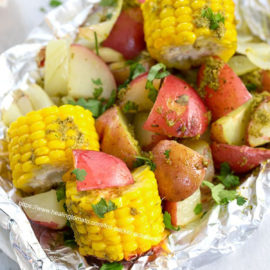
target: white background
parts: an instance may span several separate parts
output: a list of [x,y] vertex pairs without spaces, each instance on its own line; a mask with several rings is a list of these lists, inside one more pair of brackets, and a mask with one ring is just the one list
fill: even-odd
[[[49,0],[0,0],[0,49],[0,53],[11,46],[18,44],[23,41],[28,33],[41,21],[44,14],[39,10],[43,6],[48,12],[49,8],[48,4]],[[201,268],[198,270],[270,270],[270,216],[269,214],[260,227],[244,245],[232,254],[225,256],[209,265]],[[9,259],[0,251],[0,270],[17,270],[19,269],[14,262]],[[7,2],[6,8],[1,6],[4,2]],[[0,83],[0,89],[1,87],[1,81]]]

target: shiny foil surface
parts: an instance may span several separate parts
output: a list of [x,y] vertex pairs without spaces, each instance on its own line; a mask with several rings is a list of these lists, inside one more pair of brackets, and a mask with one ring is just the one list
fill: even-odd
[[[149,256],[140,257],[130,268],[134,270],[145,269],[175,269],[190,270],[209,263],[221,256],[232,252],[248,238],[258,227],[270,206],[270,162],[266,162],[243,182],[239,189],[240,194],[248,200],[244,206],[238,206],[235,201],[226,206],[213,205],[202,218],[177,232],[172,233],[169,237],[168,242],[169,254],[160,255],[152,262],[148,262]],[[98,269],[96,261],[90,260],[86,261],[79,253],[61,244],[61,232],[56,232],[30,224],[25,214],[18,204],[19,197],[10,182],[0,177],[0,234],[4,231],[8,231],[9,239],[0,236],[0,248],[9,256],[15,258],[22,269],[62,270],[73,269]],[[12,92],[17,89],[24,89],[28,84],[36,81],[43,75],[36,65],[36,57],[41,48],[45,46],[48,41],[56,37],[72,40],[76,38],[78,27],[84,23],[88,15],[92,12],[94,5],[99,0],[69,0],[64,4],[47,14],[43,23],[31,33],[25,43],[11,48],[0,56],[0,107],[5,108],[12,100]],[[242,43],[253,41],[256,34],[256,42],[270,48],[266,42],[270,42],[269,25],[270,2],[261,0],[236,0],[239,22],[238,26],[239,36]],[[4,137],[6,126],[1,122],[0,127],[0,136]],[[131,266],[126,264],[126,268]]]

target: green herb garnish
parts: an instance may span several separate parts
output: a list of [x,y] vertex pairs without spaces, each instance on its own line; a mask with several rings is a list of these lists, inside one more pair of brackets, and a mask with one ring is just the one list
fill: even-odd
[[163,215],[163,221],[165,225],[165,228],[171,230],[178,231],[180,230],[180,226],[178,226],[176,227],[172,225],[171,220],[171,216],[166,210]]
[[174,101],[177,103],[184,106],[188,104],[189,100],[189,96],[184,94],[185,95],[178,96],[176,100]]
[[220,27],[220,23],[225,23],[225,17],[220,13],[214,13],[211,8],[206,8],[202,10],[201,16],[209,21],[209,27],[211,30],[215,30],[219,28]]
[[123,108],[123,112],[126,113],[133,112],[137,112],[139,107],[137,104],[132,101],[128,101],[124,104]]
[[123,265],[117,262],[112,262],[114,263],[105,263],[101,266],[100,270],[121,270],[123,269]]
[[70,228],[69,230],[64,232],[63,235],[64,241],[64,245],[72,248],[73,249],[77,247],[76,241],[75,240],[73,231]]
[[242,205],[244,204],[243,201],[246,200],[246,199],[241,196],[238,194],[237,194],[236,190],[225,190],[225,186],[222,184],[215,185],[208,181],[203,181],[203,184],[211,189],[212,196],[216,203],[220,205],[227,205],[229,202],[234,200],[237,199],[237,203],[238,205]]
[[166,67],[164,64],[160,63],[156,64],[157,65],[152,66],[148,74],[147,78],[146,89],[150,90],[149,91],[148,98],[153,102],[155,102],[158,92],[156,88],[154,87],[153,83],[154,79],[160,79],[164,78],[170,74],[167,70],[166,72]]
[[60,183],[58,189],[57,187],[56,192],[57,200],[58,202],[65,199],[66,197],[66,192],[65,183],[61,182],[63,183]]
[[77,169],[75,169],[71,172],[75,175],[76,179],[76,180],[80,181],[84,181],[87,174],[87,172],[83,169],[75,168]]
[[116,5],[117,4],[117,0],[101,0],[99,3],[100,6],[108,7],[111,6],[111,7]]
[[61,1],[57,0],[51,0],[49,3],[50,6],[52,7],[56,7],[61,5],[63,3]]
[[140,156],[136,156],[136,159],[133,165],[134,169],[135,168],[139,167],[143,165],[148,165],[152,171],[155,171],[156,167],[155,163],[153,163],[153,161],[149,158]]
[[92,78],[92,83],[97,86],[99,87],[95,88],[94,89],[93,95],[95,99],[98,99],[99,98],[103,91],[102,82],[100,78],[99,78],[95,80],[93,79]]
[[[116,90],[113,90],[107,102],[103,99],[89,99],[87,100],[83,98],[78,99],[77,101],[70,100],[69,99],[68,104],[74,105],[78,105],[92,112],[94,118],[98,118],[101,114],[111,107],[112,107],[115,102],[116,98]],[[100,93],[96,91],[96,94],[94,91],[94,96],[95,94],[97,95]]]
[[101,198],[99,202],[96,204],[92,204],[93,211],[95,212],[98,217],[103,218],[104,218],[104,214],[105,214],[118,208],[117,207],[111,200],[108,201],[108,205],[104,198]]
[[199,215],[202,211],[202,205],[203,204],[199,203],[195,206],[194,210],[193,210],[196,215]]
[[141,63],[132,61],[128,61],[126,62],[130,64],[130,72],[129,77],[124,83],[119,86],[119,89],[126,88],[130,82],[146,71],[144,66]]
[[106,15],[106,17],[109,21],[112,17],[112,14],[110,13]]
[[253,83],[248,83],[245,85],[248,91],[253,91],[257,90],[257,85]]
[[46,9],[44,7],[40,7],[40,12],[46,13]]
[[171,150],[169,149],[170,150],[165,150],[164,153],[165,158],[168,159],[170,158],[170,154]]
[[238,186],[240,184],[240,180],[238,176],[234,175],[230,168],[230,165],[226,162],[225,162],[221,164],[220,175],[216,176],[222,183],[227,189]]

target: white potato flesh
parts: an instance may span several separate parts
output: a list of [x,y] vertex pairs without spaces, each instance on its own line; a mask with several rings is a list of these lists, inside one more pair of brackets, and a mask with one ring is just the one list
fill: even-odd
[[40,224],[41,225],[55,229],[60,229],[64,227],[66,223],[65,212],[64,207],[63,209],[64,200],[57,202],[56,190],[51,190],[47,192],[42,193],[28,197],[22,198],[22,203],[20,204],[25,212],[29,219]]
[[[102,59],[96,55],[92,51],[85,47],[80,45],[71,45],[70,50],[70,65],[68,85],[68,95],[74,98],[90,98],[94,97],[94,92],[96,88],[102,87],[103,90],[100,96],[102,98],[108,99],[115,88],[116,90],[116,84],[113,76],[108,66],[104,63]],[[103,84],[100,86],[95,84],[92,80],[97,80],[100,79]]]
[[65,40],[54,40],[49,42],[46,48],[45,65],[44,87],[46,92],[51,96],[63,95],[67,94],[67,88],[69,72],[69,48],[70,44]]

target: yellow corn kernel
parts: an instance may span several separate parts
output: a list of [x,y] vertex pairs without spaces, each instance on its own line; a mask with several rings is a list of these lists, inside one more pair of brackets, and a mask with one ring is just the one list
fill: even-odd
[[45,123],[43,121],[40,121],[36,122],[30,126],[30,131],[33,132],[40,130],[46,129],[45,128]]
[[175,17],[167,17],[161,21],[161,27],[166,29],[166,27],[170,26],[174,26],[176,22],[176,21]]
[[106,246],[106,244],[101,242],[92,242],[92,246],[93,250],[98,251],[100,251],[105,250]]
[[31,143],[27,143],[27,144],[22,145],[20,149],[20,153],[23,154],[27,152],[30,152],[32,148],[32,147]]
[[201,9],[205,7],[206,3],[205,1],[200,0],[196,0],[191,3],[191,8],[194,10]]
[[34,168],[36,166],[34,166],[32,161],[28,161],[24,163],[23,162],[22,168],[23,172],[31,172]]
[[45,146],[41,147],[40,147],[36,149],[35,148],[34,154],[37,156],[47,155],[49,152],[49,148]]
[[37,157],[35,160],[35,164],[38,165],[42,165],[50,163],[50,160],[48,156],[39,156],[41,157]]
[[175,38],[176,44],[192,44],[194,43],[196,39],[196,35],[192,32],[188,31],[186,31],[179,33]]
[[183,23],[178,24],[176,28],[177,32],[182,32],[187,31],[191,32],[193,29],[193,25],[194,24],[185,22]]
[[21,135],[29,133],[29,126],[27,125],[23,125],[19,127],[18,126],[17,133],[19,135]]
[[192,13],[192,9],[188,7],[181,7],[177,8],[175,12],[175,16],[178,17],[184,15],[190,15]]
[[175,8],[176,8],[184,6],[188,6],[190,4],[190,0],[178,0],[174,1],[174,4],[173,4]]
[[32,154],[32,152],[28,152],[24,154],[21,156],[21,162],[23,163],[27,161],[31,158]]
[[45,137],[45,131],[41,130],[34,132],[30,135],[30,139],[33,141],[41,139]]
[[163,19],[167,17],[173,16],[174,14],[174,9],[170,7],[169,7],[162,9],[162,10],[160,14],[160,17]]

